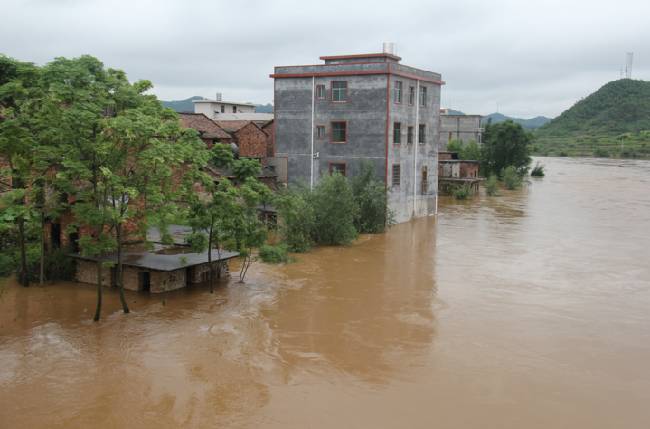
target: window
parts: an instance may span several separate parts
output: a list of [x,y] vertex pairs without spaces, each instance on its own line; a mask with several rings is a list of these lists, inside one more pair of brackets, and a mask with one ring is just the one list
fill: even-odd
[[318,140],[319,139],[321,139],[325,137],[325,126],[321,125],[320,125],[316,127],[316,132]]
[[426,107],[427,105],[427,87],[421,86],[420,89],[420,106],[422,107]]
[[220,105],[220,109],[221,113],[225,113],[225,107],[224,105]]
[[333,163],[329,163],[329,173],[331,174],[338,173],[344,176],[346,176],[346,164],[343,162],[331,162]]
[[324,99],[325,97],[325,85],[317,85],[316,88],[316,98],[319,99]]
[[415,103],[415,88],[414,86],[410,86],[409,89],[409,104],[412,105]]
[[332,81],[331,85],[332,97],[332,101],[337,102],[342,102],[347,101],[347,81]]
[[237,113],[237,108],[236,106],[232,106],[232,111],[233,113]]
[[421,181],[422,179],[421,187],[421,191],[422,195],[426,195],[428,191],[428,167],[423,165],[422,170],[422,176]]
[[420,144],[424,144],[426,141],[426,125],[424,124],[420,124],[419,127],[418,143]]
[[397,103],[402,103],[402,81],[395,81],[394,92],[394,102]]
[[345,143],[347,135],[347,126],[346,122],[342,121],[332,122],[331,127],[332,131],[331,140],[332,143]]
[[401,123],[399,122],[395,122],[393,128],[393,143],[396,144],[400,144],[401,142]]
[[413,133],[414,131],[413,126],[409,126],[407,129],[407,142],[408,144],[412,144],[413,142]]
[[401,182],[401,168],[400,164],[393,164],[392,167],[392,174],[391,183],[393,188],[395,187],[399,187]]

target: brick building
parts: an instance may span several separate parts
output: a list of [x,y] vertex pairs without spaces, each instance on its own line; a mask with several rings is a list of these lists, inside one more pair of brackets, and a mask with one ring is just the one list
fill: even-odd
[[369,54],[320,57],[324,64],[275,67],[273,75],[275,91],[275,135],[276,157],[274,161],[279,179],[291,183],[302,182],[312,185],[324,175],[336,171],[352,177],[359,172],[363,162],[371,162],[377,176],[386,183],[389,207],[394,213],[397,222],[404,222],[411,218],[435,213],[437,201],[437,152],[439,135],[441,75],[401,64],[401,58],[389,52]]
[[252,121],[235,120],[233,121],[215,121],[217,125],[227,132],[233,137],[233,141],[237,146],[239,150],[239,156],[241,157],[258,159],[264,165],[266,164],[268,149],[268,136],[259,125]]
[[229,143],[233,140],[232,136],[225,131],[212,120],[203,114],[201,113],[178,113],[180,120],[183,127],[195,129],[199,133],[199,137],[205,142],[208,148],[212,147],[214,143]]

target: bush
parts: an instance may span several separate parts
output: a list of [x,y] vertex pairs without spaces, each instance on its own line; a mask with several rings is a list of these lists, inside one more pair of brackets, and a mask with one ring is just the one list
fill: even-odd
[[268,263],[282,263],[288,261],[288,248],[286,244],[280,244],[275,246],[266,244],[260,247],[259,251],[259,255],[263,262]]
[[530,175],[533,177],[544,177],[545,175],[544,166],[542,165],[538,162],[535,166],[531,171]]
[[278,227],[281,238],[287,245],[290,252],[304,252],[310,249],[313,244],[313,240],[315,220],[314,210],[312,206],[307,190],[299,190],[291,189],[283,192],[277,195],[274,203],[278,211],[279,221]]
[[512,190],[516,189],[520,187],[522,183],[522,177],[518,174],[517,169],[513,166],[509,166],[502,170],[501,176],[505,186],[507,189]]
[[471,194],[471,190],[469,186],[470,185],[464,184],[466,185],[461,185],[457,186],[453,189],[452,194],[457,200],[464,200],[468,198]]
[[609,152],[606,150],[602,148],[596,148],[598,149],[594,150],[594,156],[596,157],[605,158],[609,157]]
[[362,163],[361,173],[352,179],[352,190],[355,202],[358,208],[354,223],[356,230],[361,233],[379,233],[385,231],[387,224],[391,223],[392,217],[387,208],[387,196],[384,184],[374,178],[374,172],[372,163]]
[[349,244],[356,238],[357,234],[354,224],[358,211],[351,187],[345,177],[336,173],[330,176],[323,177],[315,188],[310,197],[315,215],[314,233],[313,237],[316,243],[320,244],[331,245]]
[[17,261],[16,261],[14,256],[10,251],[6,251],[0,254],[0,277],[5,277],[11,275],[15,270],[17,265]]
[[498,180],[496,176],[497,175],[490,175],[486,182],[486,191],[489,196],[494,196],[498,195]]

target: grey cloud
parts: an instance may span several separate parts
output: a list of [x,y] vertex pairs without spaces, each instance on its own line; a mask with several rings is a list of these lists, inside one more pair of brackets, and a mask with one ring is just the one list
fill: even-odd
[[276,65],[317,63],[319,55],[379,51],[382,41],[394,41],[404,63],[442,73],[447,84],[443,89],[443,105],[472,113],[491,113],[498,105],[501,112],[518,116],[556,115],[609,80],[616,79],[626,51],[635,51],[634,78],[650,79],[650,28],[647,24],[650,2],[640,0],[604,1],[417,1],[405,0],[400,2],[335,0],[326,3],[302,1],[93,1],[0,1],[3,15],[0,19],[0,52],[24,60],[44,63],[58,56],[94,55],[109,66],[126,70],[131,79],[150,79],[155,85],[154,92],[162,99],[178,99],[196,95],[211,96],[218,90],[228,99],[265,103],[272,101],[272,81],[268,76]]

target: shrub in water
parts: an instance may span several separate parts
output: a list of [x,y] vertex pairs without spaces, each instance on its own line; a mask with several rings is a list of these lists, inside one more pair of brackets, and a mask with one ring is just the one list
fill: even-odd
[[497,175],[490,175],[486,182],[486,191],[489,196],[494,196],[498,195],[498,180],[496,176]]
[[332,245],[349,244],[356,238],[357,234],[354,224],[358,209],[356,205],[351,187],[346,178],[340,174],[336,173],[330,176],[323,177],[310,195],[315,216],[314,235],[315,242],[319,244]]
[[278,211],[279,221],[278,229],[281,237],[288,247],[288,250],[292,252],[304,252],[313,246],[313,241],[312,237],[315,223],[315,217],[313,208],[307,190],[301,190],[291,189],[278,194],[274,202]]
[[512,190],[516,189],[520,187],[522,183],[521,177],[514,166],[509,166],[502,170],[501,175],[504,184],[507,189]]
[[267,244],[260,247],[259,251],[259,255],[263,262],[268,263],[282,263],[288,261],[288,250],[286,244],[272,245]]
[[468,198],[471,194],[471,190],[469,186],[467,185],[459,185],[461,186],[456,186],[452,192],[452,194],[456,199],[460,200],[464,200]]
[[530,175],[533,177],[543,177],[545,176],[544,167],[545,166],[541,165],[538,161],[535,166],[531,171]]
[[376,179],[374,174],[373,165],[368,162],[364,162],[361,167],[361,173],[352,179],[352,190],[358,209],[354,224],[357,231],[361,233],[379,233],[385,231],[387,224],[390,224],[392,216],[387,207],[387,196],[384,184]]

